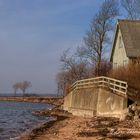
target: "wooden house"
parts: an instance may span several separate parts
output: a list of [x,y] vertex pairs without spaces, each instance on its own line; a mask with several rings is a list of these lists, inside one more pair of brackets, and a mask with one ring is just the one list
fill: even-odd
[[135,62],[140,56],[140,20],[118,20],[116,27],[116,29],[113,42],[111,54],[110,61],[112,62],[113,66],[113,68],[116,68],[121,66],[125,66],[129,63],[131,62]]

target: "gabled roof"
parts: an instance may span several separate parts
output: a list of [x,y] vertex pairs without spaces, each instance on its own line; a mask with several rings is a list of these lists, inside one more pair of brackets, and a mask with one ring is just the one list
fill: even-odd
[[111,58],[110,56],[110,61],[112,61],[112,59],[115,47],[117,36],[119,29],[120,29],[122,36],[122,38],[126,52],[127,57],[132,58],[140,57],[140,20],[118,20],[117,24],[116,29],[115,35],[112,47]]

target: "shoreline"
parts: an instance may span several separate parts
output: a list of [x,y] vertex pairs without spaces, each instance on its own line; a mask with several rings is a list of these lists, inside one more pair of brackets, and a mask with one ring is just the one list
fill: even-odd
[[30,140],[28,139],[32,137],[36,134],[33,134],[37,131],[42,131],[46,126],[51,124],[51,125],[58,120],[55,118],[52,120],[48,121],[41,124],[36,124],[38,125],[30,130],[26,131],[19,136],[18,136],[16,140]]
[[58,123],[58,122],[63,120],[64,119],[66,118],[58,118],[55,120],[53,120],[46,122],[40,126],[35,128],[29,132],[22,135],[21,135],[19,139],[16,140],[34,140],[32,139],[36,138],[36,136],[41,134],[48,130],[49,129],[54,125],[56,124],[54,123]]
[[[87,118],[75,116],[58,108],[57,108],[50,110],[45,114],[48,115],[54,116],[58,119],[48,122],[44,123],[43,125],[39,127],[32,130],[29,134],[24,136],[17,140],[66,140],[107,140],[118,139],[118,140],[122,139],[129,140],[127,139],[134,140],[138,140],[140,137],[140,122],[138,121],[127,120],[125,121],[119,121],[119,119],[115,118],[101,117],[97,117]],[[44,115],[44,110],[43,113],[40,110],[40,115]],[[37,115],[39,115],[38,113],[37,111]]]
[[[2,96],[4,97],[0,97],[0,101],[18,102],[22,102],[37,103],[49,104],[52,105],[52,110],[53,109],[57,107],[58,108],[59,106],[60,108],[63,103],[63,98],[57,97],[48,96],[42,97],[39,96],[35,97],[37,96],[23,97],[16,97]],[[18,140],[24,136],[26,136],[26,137],[32,133],[32,131],[39,130],[37,129],[42,129],[42,127],[48,125],[50,123],[57,121],[56,116],[49,115],[48,117],[53,117],[52,119],[44,121],[44,123],[37,123],[36,126],[35,126],[29,130],[25,130],[25,132],[21,133],[22,134],[14,138],[9,139],[11,140]],[[46,112],[47,110],[50,111],[51,109],[48,109],[47,108],[45,109],[36,111],[36,112],[40,112],[40,111],[44,112],[44,111]],[[32,115],[39,115],[34,112],[31,112]],[[26,138],[22,139],[24,140]]]
[[[58,123],[66,119],[71,116],[71,114],[62,110],[57,107],[52,108],[51,110],[49,109],[44,110],[40,110],[33,112],[33,115],[42,116],[47,116],[51,117],[50,116],[54,118],[55,119],[46,122],[33,129],[29,132],[22,135],[20,137],[18,140],[33,140],[36,136],[41,134],[45,132],[57,123]],[[44,113],[45,111],[45,115]]]
[[0,97],[0,101],[12,101],[41,103],[45,103],[54,105],[56,106],[51,109],[45,109],[32,112],[33,115],[46,116],[57,118],[55,120],[47,121],[42,124],[37,124],[37,126],[31,130],[20,135],[16,140],[68,140],[109,140],[116,139],[121,140],[119,139],[134,140],[139,140],[140,136],[140,121],[134,121],[130,120],[120,121],[116,118],[102,117],[97,117],[97,116],[88,118],[82,117],[74,116],[70,113],[61,109],[61,106],[63,102],[63,98],[49,97],[15,97]]
[[40,103],[45,103],[57,106],[59,106],[63,104],[63,98],[59,97],[53,97],[49,96],[41,97],[39,96],[35,97],[37,96],[23,97],[8,97],[4,96],[6,97],[2,96],[4,97],[0,97],[0,101],[12,101],[21,102],[25,102]]

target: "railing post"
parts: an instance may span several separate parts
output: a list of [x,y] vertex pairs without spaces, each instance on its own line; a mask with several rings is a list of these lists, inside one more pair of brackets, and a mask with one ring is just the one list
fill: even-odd
[[122,84],[123,83],[119,82],[120,88],[119,86],[119,90],[123,89],[121,88]]
[[110,90],[110,84],[111,86],[110,82],[110,79],[107,79],[108,83],[108,87]]
[[128,84],[126,82],[126,91],[125,92],[127,96],[127,94]]
[[116,84],[115,80],[113,80],[113,84],[114,84],[113,88],[113,92],[115,92],[115,82]]

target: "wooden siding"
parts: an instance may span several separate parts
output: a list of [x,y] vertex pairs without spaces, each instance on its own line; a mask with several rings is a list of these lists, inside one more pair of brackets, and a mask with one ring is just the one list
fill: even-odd
[[117,34],[116,43],[114,49],[115,47],[113,55],[113,62],[112,60],[113,64],[113,68],[117,68],[118,67],[127,65],[129,63],[129,59],[126,55],[125,47],[123,42],[122,37],[120,30],[119,30]]

